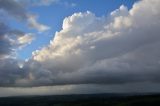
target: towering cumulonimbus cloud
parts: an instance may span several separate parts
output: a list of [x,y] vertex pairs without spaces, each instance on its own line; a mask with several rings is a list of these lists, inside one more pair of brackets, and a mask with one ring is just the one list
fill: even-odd
[[[83,13],[82,12],[76,13],[64,19],[61,31],[55,33],[55,36],[48,46],[44,47],[40,50],[34,51],[31,59],[25,62],[18,62],[16,63],[19,68],[13,68],[16,70],[21,69],[20,74],[16,71],[2,70],[0,74],[2,76],[5,72],[6,77],[2,77],[0,81],[1,86],[38,86],[55,85],[78,84],[105,84],[109,85],[116,84],[129,84],[137,82],[145,82],[160,83],[160,35],[159,37],[160,31],[160,8],[158,4],[160,4],[160,0],[143,0],[134,4],[132,8],[129,10],[123,5],[118,9],[112,12],[109,16],[103,17],[98,17],[93,13],[88,11]],[[5,65],[0,67],[5,69]],[[11,78],[13,80],[5,80]]]
[[53,75],[50,79],[53,84],[78,84],[95,83],[99,84],[102,83],[106,84],[121,83],[127,83],[143,81],[151,81],[155,82],[160,80],[158,76],[160,75],[159,69],[160,59],[159,51],[160,41],[159,31],[160,25],[160,11],[159,13],[160,8],[158,5],[160,2],[157,0],[145,0],[134,3],[133,8],[129,10],[123,5],[118,9],[112,12],[109,17],[97,17],[92,13],[88,11],[84,13],[76,13],[71,16],[65,18],[63,22],[63,27],[61,31],[56,33],[54,38],[51,42],[49,46],[43,48],[42,50],[36,51],[33,54],[33,59],[41,63],[43,67],[49,70]]

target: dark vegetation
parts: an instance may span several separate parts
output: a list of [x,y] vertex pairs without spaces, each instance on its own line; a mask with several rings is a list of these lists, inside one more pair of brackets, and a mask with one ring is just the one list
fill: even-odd
[[137,95],[117,94],[83,94],[79,95],[68,95],[50,96],[35,96],[11,97],[1,97],[0,100],[0,106],[160,106],[160,95],[156,94],[158,95]]

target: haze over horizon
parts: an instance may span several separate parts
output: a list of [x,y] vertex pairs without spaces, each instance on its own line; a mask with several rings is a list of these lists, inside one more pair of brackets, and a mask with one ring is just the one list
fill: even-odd
[[155,92],[160,92],[160,5],[160,0],[95,0],[91,1],[73,0],[0,0],[0,79],[0,96],[37,95],[66,94],[115,93],[129,93],[136,92],[140,93]]

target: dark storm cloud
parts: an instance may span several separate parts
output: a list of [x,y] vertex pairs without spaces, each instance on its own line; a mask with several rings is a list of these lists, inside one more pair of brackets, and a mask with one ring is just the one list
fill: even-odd
[[15,84],[15,80],[21,78],[26,77],[27,73],[27,71],[23,69],[20,68],[18,64],[18,61],[14,59],[7,59],[3,60],[0,60],[0,77],[1,75],[0,80],[0,86],[7,86],[11,84],[14,86]]

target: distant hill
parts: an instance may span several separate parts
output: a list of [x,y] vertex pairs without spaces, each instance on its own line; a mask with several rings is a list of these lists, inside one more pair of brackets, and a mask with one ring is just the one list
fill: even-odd
[[44,96],[28,96],[10,97],[1,97],[0,100],[0,106],[160,106],[160,94],[150,94],[146,95],[138,94],[78,94],[76,95],[62,95]]

